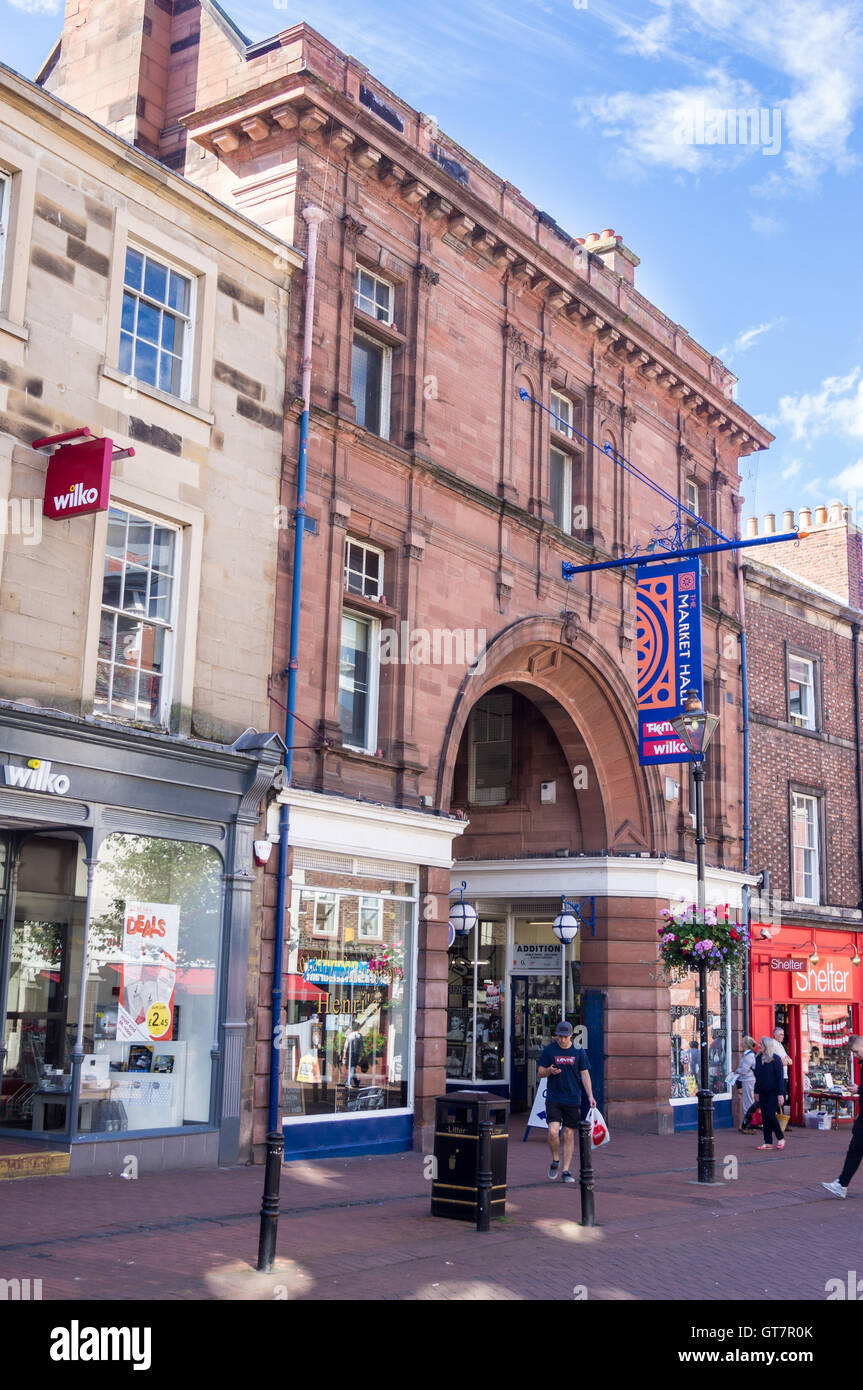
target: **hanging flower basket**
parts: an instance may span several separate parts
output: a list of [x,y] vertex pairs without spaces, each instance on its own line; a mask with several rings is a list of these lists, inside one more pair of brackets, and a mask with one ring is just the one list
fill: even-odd
[[737,975],[743,967],[749,942],[749,933],[745,927],[727,915],[728,909],[706,909],[700,916],[695,905],[682,900],[676,908],[662,910],[663,924],[659,929],[659,958],[667,980],[675,982],[694,971],[704,962],[710,971],[730,966]]

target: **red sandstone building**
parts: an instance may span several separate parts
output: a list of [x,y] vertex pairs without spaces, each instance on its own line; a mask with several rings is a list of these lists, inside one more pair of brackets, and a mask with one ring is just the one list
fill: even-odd
[[[802,1123],[804,1112],[824,1108],[850,1124],[854,1103],[818,1094],[852,1080],[848,1044],[851,1033],[863,1029],[863,972],[859,965],[863,939],[863,877],[861,823],[860,638],[863,615],[863,569],[860,531],[839,502],[830,506],[800,510],[796,524],[808,534],[806,541],[750,551],[744,563],[751,733],[752,864],[770,871],[771,899],[754,907],[751,985],[751,1032],[758,1038],[782,1025],[790,1057],[792,1118]],[[769,514],[761,525],[761,535],[775,533],[775,517]],[[784,512],[781,532],[794,529],[795,514]],[[749,520],[747,534],[759,535],[758,520]]]
[[[689,1046],[695,997],[656,978],[656,931],[661,907],[694,891],[694,817],[683,767],[639,767],[636,744],[634,591],[631,575],[611,570],[562,582],[561,561],[590,562],[629,553],[672,519],[664,503],[602,452],[609,443],[723,533],[739,534],[739,459],[772,437],[734,401],[732,374],[636,290],[637,258],[611,230],[576,238],[304,23],[250,45],[211,0],[69,0],[63,35],[40,80],[54,92],[303,250],[308,206],[322,209],[312,353],[311,426],[298,702],[301,731],[289,790],[291,863],[282,1089],[287,1154],[383,1150],[430,1143],[434,1099],[447,1085],[500,1087],[522,1108],[530,1103],[538,1051],[562,1011],[591,1020],[591,1053],[614,1124],[658,1132],[691,1121]],[[728,553],[707,558],[704,585],[705,706],[722,717],[707,763],[708,901],[740,905],[742,884],[742,729],[737,561]],[[264,1137],[276,892],[270,865],[250,967],[245,1078],[247,1141]],[[303,304],[292,298],[293,363],[284,401],[284,517],[293,511]],[[272,693],[284,705],[290,604],[291,531],[283,530]],[[550,927],[562,896],[596,899],[596,919],[563,962]],[[711,1054],[716,1094],[724,1094],[733,1001],[717,986],[711,1000]],[[463,880],[480,916],[476,939],[448,950],[449,889]]]

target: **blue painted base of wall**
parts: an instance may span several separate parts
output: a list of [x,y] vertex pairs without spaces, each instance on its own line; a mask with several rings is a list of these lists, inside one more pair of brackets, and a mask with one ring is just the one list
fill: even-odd
[[286,1162],[299,1159],[343,1157],[404,1152],[412,1149],[413,1131],[413,1115],[371,1116],[358,1119],[341,1119],[312,1123],[290,1123],[283,1126],[285,1147],[284,1158]]
[[[674,1131],[697,1131],[697,1102],[693,1100],[691,1104],[673,1106],[674,1118]],[[714,1101],[714,1130],[721,1129],[733,1128],[732,1103],[730,1099]]]

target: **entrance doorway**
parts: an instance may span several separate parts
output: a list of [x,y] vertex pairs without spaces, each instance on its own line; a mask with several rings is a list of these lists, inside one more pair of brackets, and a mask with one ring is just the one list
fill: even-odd
[[562,1017],[561,982],[560,975],[529,974],[511,976],[511,1060],[510,1083],[511,1109],[514,1114],[530,1109],[535,1095],[537,1083],[537,1060],[542,1050],[553,1038],[555,1029]]

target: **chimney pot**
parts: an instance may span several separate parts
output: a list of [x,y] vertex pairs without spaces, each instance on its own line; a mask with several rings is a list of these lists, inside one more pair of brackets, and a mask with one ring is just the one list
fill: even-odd
[[613,238],[615,234],[613,229],[607,229],[602,230],[601,236],[603,240]]
[[841,522],[843,518],[843,504],[837,501],[830,504],[829,512],[829,516],[831,523],[836,522]]
[[769,513],[765,515],[763,525],[763,535],[770,535],[775,534],[775,513]]
[[588,245],[593,244],[600,240],[599,233],[593,232],[587,235],[586,241]]
[[816,508],[815,515],[815,519],[816,525],[822,525],[826,524],[828,517],[827,509],[825,505],[820,505]]
[[799,514],[799,525],[800,529],[808,529],[811,525],[811,509],[807,508],[801,508]]
[[795,524],[795,515],[793,510],[787,509],[783,511],[783,518],[782,527],[783,531],[789,531],[793,529]]
[[585,237],[579,237],[575,239],[576,245],[583,246],[585,243]]
[[756,538],[758,535],[758,517],[751,517],[746,519],[746,538]]

